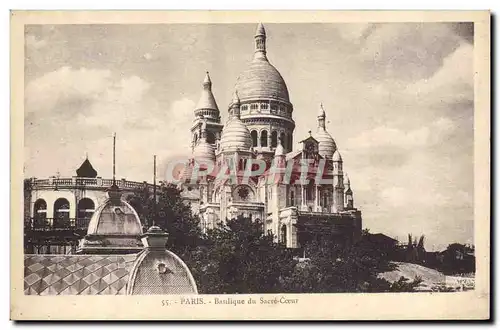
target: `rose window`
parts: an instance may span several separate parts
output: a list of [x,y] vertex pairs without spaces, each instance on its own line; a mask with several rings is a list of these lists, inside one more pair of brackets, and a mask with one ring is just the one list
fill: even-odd
[[243,200],[247,200],[249,196],[249,192],[248,188],[243,187],[238,190],[238,196]]

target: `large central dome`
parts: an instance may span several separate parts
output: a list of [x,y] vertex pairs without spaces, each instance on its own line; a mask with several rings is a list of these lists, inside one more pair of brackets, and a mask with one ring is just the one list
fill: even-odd
[[265,45],[266,35],[263,25],[259,24],[255,37],[256,41],[256,48],[254,58],[249,67],[238,77],[235,88],[238,93],[239,97],[242,102],[249,100],[260,99],[272,99],[287,102],[289,102],[289,93],[285,82],[281,75],[275,67],[270,64],[266,56],[266,49]]

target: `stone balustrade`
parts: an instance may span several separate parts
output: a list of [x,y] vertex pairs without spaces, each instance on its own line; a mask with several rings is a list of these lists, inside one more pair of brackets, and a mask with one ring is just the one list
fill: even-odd
[[[104,179],[100,177],[94,178],[71,177],[69,178],[58,178],[53,177],[46,179],[31,178],[31,188],[33,189],[60,188],[76,188],[80,187],[99,188],[109,188],[113,183],[113,179]],[[125,190],[130,190],[141,189],[147,187],[151,189],[153,188],[153,184],[148,183],[144,181],[144,182],[129,181],[125,179],[115,180],[117,186]]]

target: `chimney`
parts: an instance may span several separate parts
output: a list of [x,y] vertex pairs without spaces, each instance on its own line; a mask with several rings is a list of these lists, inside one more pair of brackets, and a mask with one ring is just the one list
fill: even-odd
[[153,250],[165,250],[168,237],[168,233],[164,232],[160,227],[156,226],[151,226],[146,233],[141,236],[141,240],[145,248]]

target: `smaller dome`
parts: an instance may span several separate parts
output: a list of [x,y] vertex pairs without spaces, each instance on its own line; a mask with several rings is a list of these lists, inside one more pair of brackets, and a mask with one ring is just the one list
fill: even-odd
[[193,169],[192,165],[190,162],[186,162],[181,172],[179,177],[179,181],[184,182],[190,181],[191,177],[192,177]]
[[211,162],[211,163],[215,162],[215,151],[214,147],[203,139],[196,145],[193,151],[193,158],[198,162]]
[[342,158],[338,150],[336,150],[333,155],[332,158],[333,161],[336,162],[342,162]]
[[98,235],[137,236],[143,234],[141,222],[137,213],[131,205],[123,200],[114,201],[111,197],[99,206],[92,216],[88,228],[87,235]]
[[314,137],[319,143],[318,150],[320,155],[327,158],[331,158],[337,149],[336,143],[332,137],[327,131],[325,126],[326,114],[322,104],[320,104],[317,119],[318,117],[318,125],[317,132]]
[[222,150],[233,149],[238,148],[244,150],[249,150],[252,146],[252,141],[250,132],[245,124],[237,117],[233,117],[227,122],[222,131],[221,139],[220,144]]
[[335,142],[331,135],[325,130],[320,128],[314,137],[319,143],[318,149],[320,155],[325,156],[323,157],[331,158],[336,150],[337,150],[337,147]]
[[233,95],[233,99],[231,105],[231,116],[222,131],[220,143],[221,150],[236,149],[245,150],[249,150],[252,146],[252,140],[250,132],[245,124],[241,121],[240,116],[240,101],[239,96],[236,89]]

